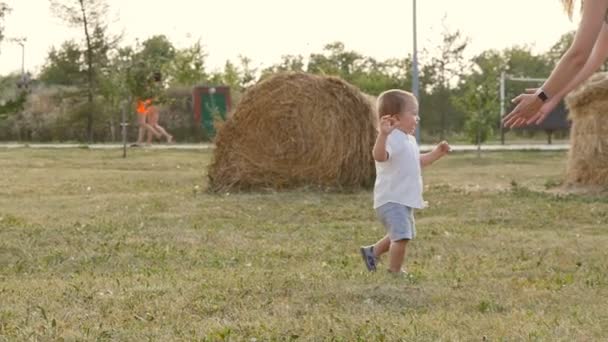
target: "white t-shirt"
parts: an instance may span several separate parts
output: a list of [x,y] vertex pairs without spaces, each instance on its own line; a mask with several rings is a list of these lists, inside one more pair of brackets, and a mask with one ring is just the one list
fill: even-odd
[[376,162],[376,178],[374,190],[374,208],[377,208],[387,203],[391,202],[401,204],[413,208],[420,209],[424,207],[424,203],[422,195],[423,185],[421,171],[419,147],[414,137],[396,129],[389,134],[386,144],[386,148],[389,155],[389,159],[383,162]]

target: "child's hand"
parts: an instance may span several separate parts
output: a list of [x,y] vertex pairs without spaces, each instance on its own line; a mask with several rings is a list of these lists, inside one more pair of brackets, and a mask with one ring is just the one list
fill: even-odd
[[389,135],[396,127],[396,124],[394,118],[393,119],[390,115],[386,115],[380,118],[380,132],[385,135]]
[[435,149],[440,156],[441,157],[445,156],[447,154],[451,151],[451,148],[447,141],[442,141],[442,142],[438,144],[435,148]]

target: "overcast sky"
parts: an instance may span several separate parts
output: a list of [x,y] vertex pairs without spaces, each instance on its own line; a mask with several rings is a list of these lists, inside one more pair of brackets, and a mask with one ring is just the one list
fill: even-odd
[[[107,0],[110,10],[111,31],[115,33],[124,32],[124,44],[132,44],[136,39],[143,40],[153,35],[164,34],[178,47],[187,47],[200,38],[209,56],[206,63],[210,69],[220,68],[227,59],[236,60],[239,54],[250,57],[256,66],[268,65],[279,61],[281,55],[318,53],[327,42],[343,41],[348,48],[379,59],[407,56],[412,50],[412,0],[377,0],[373,1],[351,0],[173,0],[169,1],[135,0]],[[571,22],[563,11],[559,0],[418,0],[418,26],[419,48],[432,49],[439,41],[443,17],[447,16],[446,23],[449,28],[460,30],[471,39],[469,56],[489,48],[501,49],[509,46],[525,44],[532,45],[536,51],[545,51],[564,33],[577,27],[578,17]],[[69,27],[51,14],[48,0],[2,0],[14,9],[6,18],[5,33],[7,37],[27,37],[26,52],[26,69],[37,73],[43,63],[50,48],[72,38],[80,39],[82,32]],[[0,75],[19,70],[21,63],[21,47],[5,40],[0,47]]]

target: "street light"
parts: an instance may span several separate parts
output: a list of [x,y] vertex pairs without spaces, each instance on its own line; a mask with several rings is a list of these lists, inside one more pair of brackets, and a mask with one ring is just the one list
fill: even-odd
[[[417,49],[417,19],[416,0],[413,0],[413,49],[412,72],[412,92],[415,97],[420,101],[419,96],[419,77]],[[416,140],[420,145],[420,122],[416,128]]]
[[25,84],[26,79],[25,74],[25,66],[24,68],[25,60],[25,43],[27,40],[27,38],[23,37],[19,38],[13,38],[8,40],[15,43],[16,43],[21,46],[22,50],[21,67],[21,81],[24,86]]

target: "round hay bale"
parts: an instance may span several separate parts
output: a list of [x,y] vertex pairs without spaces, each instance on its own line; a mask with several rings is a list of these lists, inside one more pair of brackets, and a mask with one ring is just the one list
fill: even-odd
[[584,84],[574,91],[565,99],[570,111],[570,117],[572,121],[571,136],[571,145],[568,157],[567,174],[566,181],[567,185],[577,185],[608,186],[608,73],[598,73],[593,76]]
[[[379,123],[377,119],[378,115],[377,114],[377,96],[371,95],[366,93],[362,93],[368,101],[371,107],[372,107],[374,120],[373,121],[374,127],[374,131],[377,132],[378,130],[378,123]],[[375,140],[375,135],[374,138]]]
[[232,115],[219,129],[215,142],[214,158],[209,170],[210,191],[266,189],[281,189],[305,186],[312,186],[327,189],[339,189],[371,186],[375,172],[371,151],[375,140],[375,119],[371,103],[358,89],[338,78],[299,73],[281,73],[265,79],[247,91]]

